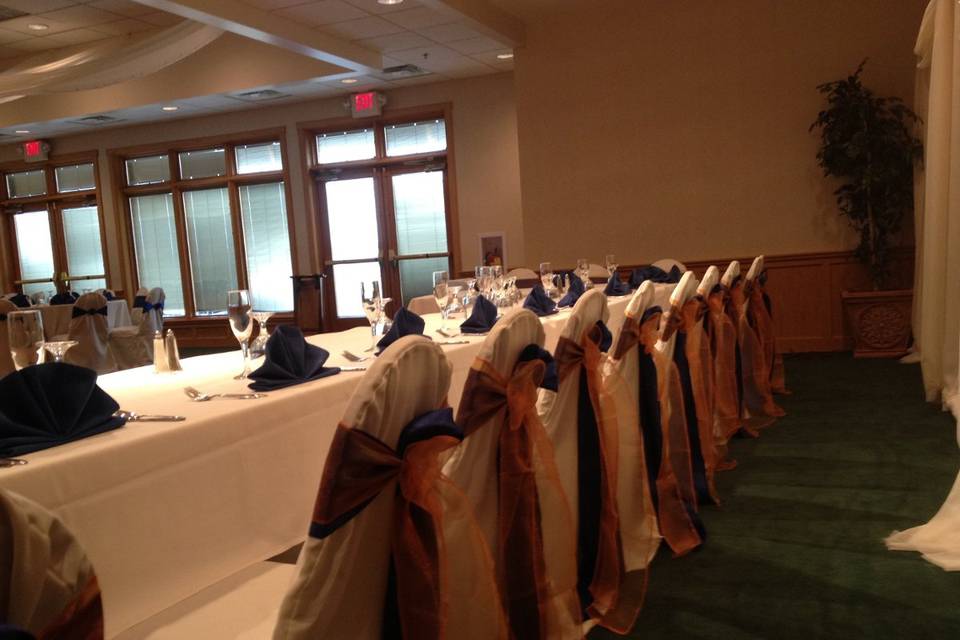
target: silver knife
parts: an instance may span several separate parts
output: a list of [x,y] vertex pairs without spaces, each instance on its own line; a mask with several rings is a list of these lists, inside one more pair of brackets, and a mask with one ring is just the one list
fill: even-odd
[[122,418],[129,422],[181,422],[186,420],[186,417],[173,415],[160,415],[140,414],[133,412],[120,410],[112,414],[116,417]]

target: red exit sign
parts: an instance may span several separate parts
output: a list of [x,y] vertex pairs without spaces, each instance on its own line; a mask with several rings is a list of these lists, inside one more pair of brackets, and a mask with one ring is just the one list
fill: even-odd
[[353,117],[358,118],[381,115],[382,107],[385,102],[385,96],[378,92],[373,91],[353,94],[350,97],[350,109]]
[[31,140],[21,144],[21,153],[25,161],[30,162],[35,162],[46,161],[48,158],[48,153],[50,149],[50,145],[46,141],[38,140]]

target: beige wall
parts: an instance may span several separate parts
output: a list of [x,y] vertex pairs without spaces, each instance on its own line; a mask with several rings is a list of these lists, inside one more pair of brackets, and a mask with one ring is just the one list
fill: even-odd
[[[387,92],[389,109],[451,102],[462,264],[469,268],[479,260],[478,232],[506,231],[511,262],[523,263],[523,231],[520,210],[520,180],[512,73],[454,81],[412,86]],[[315,273],[320,266],[311,262],[303,163],[299,155],[297,123],[345,117],[342,97],[193,118],[104,130],[53,140],[54,155],[98,149],[108,252],[115,287],[129,286],[131,281],[121,282],[121,274],[130,267],[126,248],[118,246],[118,216],[106,153],[107,149],[286,126],[288,158],[291,174],[294,227],[299,262],[295,267],[295,273]],[[0,148],[0,160],[14,160],[17,156],[12,146]]]
[[515,65],[527,263],[546,259],[571,265],[578,256],[600,261],[605,253],[616,252],[622,263],[643,263],[667,256],[686,259],[847,249],[854,241],[833,207],[832,187],[824,182],[815,161],[816,137],[806,130],[823,104],[815,85],[851,73],[863,58],[870,57],[865,82],[877,92],[911,98],[913,85],[913,43],[926,0],[677,0],[650,2],[608,0],[588,3],[589,11],[554,11],[528,23],[528,44],[516,52]]

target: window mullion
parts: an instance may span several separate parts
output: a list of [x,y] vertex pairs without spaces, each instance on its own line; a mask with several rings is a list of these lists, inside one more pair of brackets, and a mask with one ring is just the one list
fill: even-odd
[[237,273],[238,288],[243,289],[249,289],[249,281],[247,271],[246,252],[245,241],[243,233],[242,216],[240,208],[239,192],[237,184],[232,181],[228,184],[228,195],[233,232]]
[[183,204],[183,190],[176,184],[172,189],[172,197],[179,250],[182,290],[184,300],[185,316],[189,318],[195,316],[195,308],[192,273],[190,262],[190,254],[185,215],[185,208]]

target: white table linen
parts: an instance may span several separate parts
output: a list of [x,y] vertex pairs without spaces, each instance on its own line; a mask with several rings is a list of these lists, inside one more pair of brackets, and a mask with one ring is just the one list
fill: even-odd
[[[362,372],[348,372],[277,391],[260,400],[217,400],[193,403],[182,391],[188,384],[208,393],[245,391],[247,383],[231,379],[242,368],[238,351],[184,359],[182,372],[156,374],[148,366],[101,376],[98,382],[127,411],[187,416],[183,423],[130,423],[124,428],[25,456],[30,464],[0,470],[0,487],[19,493],[53,511],[75,533],[94,565],[103,594],[108,638],[234,573],[301,542],[305,537],[327,449]],[[453,368],[450,402],[456,408],[469,369],[484,339],[480,336],[454,338],[469,342],[442,347]],[[354,365],[340,355],[345,348],[358,353],[369,345],[369,328],[311,336],[308,341],[331,351],[330,366]],[[553,351],[570,311],[543,318],[547,348]],[[610,298],[610,330],[617,334],[629,296]],[[425,316],[427,336],[446,342],[436,331],[442,321],[438,314]],[[463,319],[450,319],[451,329]]]
[[[44,333],[48,339],[68,334],[74,305],[70,304],[56,305],[46,305],[37,306],[32,308],[40,310],[44,325]],[[107,328],[111,329],[132,324],[129,307],[125,299],[115,299],[107,302]]]

